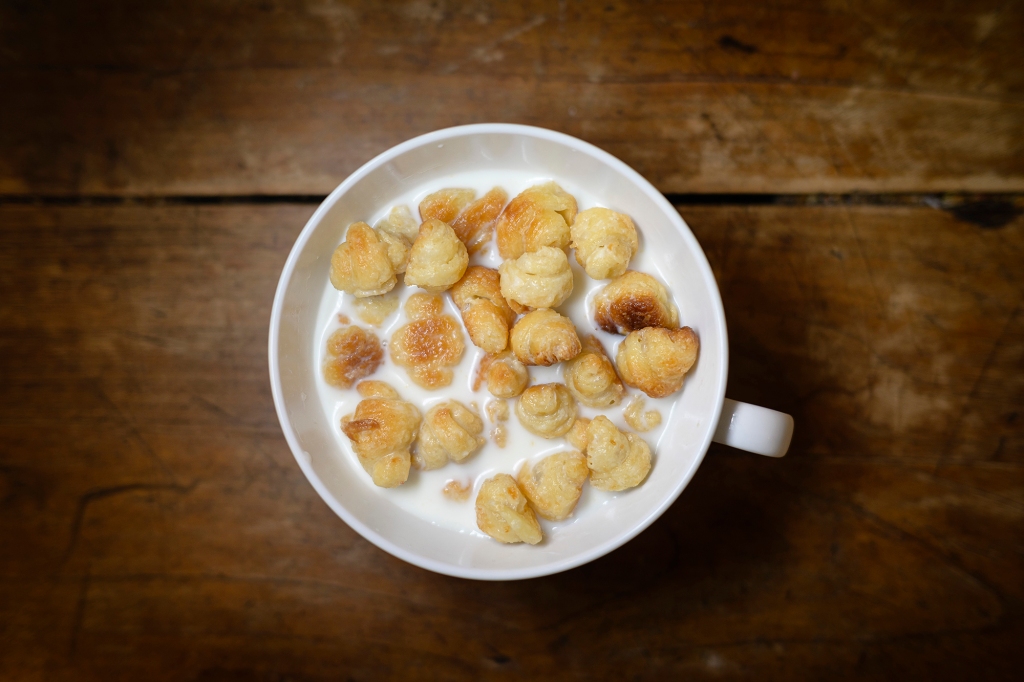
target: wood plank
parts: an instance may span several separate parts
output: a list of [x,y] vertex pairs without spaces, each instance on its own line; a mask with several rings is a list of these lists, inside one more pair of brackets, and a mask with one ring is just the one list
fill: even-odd
[[323,505],[295,465],[276,423],[266,378],[265,329],[279,270],[312,205],[232,206],[0,207],[0,377],[0,677],[66,679],[295,678],[590,679],[614,669],[642,677],[805,677],[819,672],[841,678],[924,674],[930,679],[1005,678],[1020,667],[1019,641],[1024,632],[1024,432],[1016,407],[1024,403],[1021,251],[1024,246],[1024,217],[998,229],[983,229],[938,210],[901,207],[681,207],[720,279],[733,347],[729,395],[790,411],[799,425],[792,453],[777,461],[715,447],[678,503],[625,550],[563,575],[518,583],[484,584],[436,576],[393,559],[357,536]]
[[604,4],[534,2],[478,5],[282,2],[246,9],[233,3],[147,3],[142,7],[19,4],[0,10],[0,87],[7,94],[0,134],[0,194],[325,194],[360,164],[403,139],[449,125],[494,120],[535,124],[577,135],[618,155],[666,192],[813,192],[1024,191],[1024,55],[1015,47],[1024,27],[1024,8],[994,0],[942,6],[921,2],[792,3],[754,7],[746,3],[652,2],[642,10],[611,0]]

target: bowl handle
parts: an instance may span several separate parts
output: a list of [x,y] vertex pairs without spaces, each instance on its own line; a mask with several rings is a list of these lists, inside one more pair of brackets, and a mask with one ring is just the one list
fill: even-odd
[[794,421],[791,416],[774,410],[725,398],[723,404],[722,413],[712,441],[736,448],[771,457],[783,457],[788,450],[793,435]]

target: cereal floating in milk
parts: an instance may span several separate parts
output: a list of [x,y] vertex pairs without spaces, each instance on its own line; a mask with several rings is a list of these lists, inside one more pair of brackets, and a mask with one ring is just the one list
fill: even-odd
[[[424,186],[397,198],[349,227],[333,254],[320,310],[318,392],[328,418],[335,423],[340,452],[349,453],[356,472],[398,506],[433,523],[486,535],[504,543],[538,544],[599,504],[615,504],[616,496],[640,493],[657,462],[649,444],[658,445],[686,376],[698,358],[699,342],[665,283],[666,264],[642,245],[642,229],[621,207],[601,205],[601,197],[521,172],[456,174],[443,186]],[[353,316],[376,331],[350,324]],[[475,497],[475,505],[455,504]]]

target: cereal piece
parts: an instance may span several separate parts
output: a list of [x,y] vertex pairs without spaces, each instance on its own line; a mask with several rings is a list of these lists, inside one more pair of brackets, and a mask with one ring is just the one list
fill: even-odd
[[482,358],[474,384],[473,389],[478,390],[482,382],[486,382],[488,390],[492,395],[498,398],[511,398],[520,395],[529,383],[529,371],[510,350],[506,350],[496,355],[487,355]]
[[329,385],[339,388],[348,389],[357,381],[374,373],[383,360],[383,349],[377,336],[371,331],[365,330],[357,326],[347,326],[339,329],[331,334],[327,342],[323,373],[325,380]]
[[455,188],[446,188],[433,193],[425,197],[420,203],[418,207],[422,222],[434,219],[450,224],[468,207],[475,197],[475,191],[471,189]]
[[500,267],[500,283],[501,293],[507,300],[512,301],[525,308],[551,308],[559,305],[567,299],[573,290],[573,274],[564,250],[543,245],[538,250],[524,254],[515,259],[504,261]]
[[492,399],[487,402],[486,407],[486,413],[491,422],[496,423],[508,420],[509,416],[509,411],[507,402],[502,399]]
[[383,381],[375,380],[367,380],[359,383],[356,387],[358,394],[364,398],[379,398],[400,399],[400,394],[391,385]]
[[595,321],[602,330],[623,335],[635,330],[647,327],[663,327],[669,329],[678,328],[678,311],[670,299],[667,291],[663,285],[651,276],[637,271],[628,271],[607,285],[595,298]]
[[508,200],[508,194],[502,189],[496,186],[482,197],[471,204],[450,224],[471,255],[475,253],[490,239],[495,223]]
[[628,425],[635,430],[641,432],[646,432],[656,427],[661,423],[662,419],[660,412],[656,410],[644,411],[645,404],[645,400],[642,396],[636,395],[625,408],[623,414],[625,420]]
[[477,525],[483,532],[504,543],[526,542],[530,544],[537,544],[544,538],[535,514],[527,499],[511,476],[507,474],[498,474],[484,482],[477,496],[475,504]]
[[351,225],[347,231],[345,241],[336,248],[331,257],[330,281],[336,289],[350,293],[356,297],[374,296],[386,293],[395,287],[397,280],[388,252],[388,247],[371,227],[362,221]]
[[588,442],[586,452],[587,464],[591,472],[591,484],[596,488],[608,491],[620,491],[637,486],[645,479],[651,468],[651,452],[646,442],[637,435],[620,431],[612,422],[602,415],[592,420],[587,431]]
[[338,322],[343,325],[348,325],[351,321],[349,317],[343,313],[338,313],[337,318]]
[[455,400],[451,400],[428,409],[420,428],[419,437],[413,450],[413,462],[419,469],[430,470],[442,467],[449,461],[460,462],[482,446],[485,440],[479,436],[483,429],[483,421],[463,404]]
[[500,277],[498,271],[480,266],[472,266],[467,269],[464,275],[451,289],[451,297],[461,312],[463,320],[472,342],[489,353],[498,353],[504,350],[508,343],[509,332],[515,319],[515,314],[500,292]]
[[447,481],[442,491],[443,494],[447,499],[458,502],[463,502],[468,500],[472,488],[471,481],[467,484],[452,479]]
[[602,408],[617,404],[625,393],[625,389],[604,349],[596,337],[589,335],[582,340],[582,352],[566,364],[564,374],[565,385],[577,400],[588,407]]
[[571,226],[571,234],[572,246],[575,250],[577,260],[591,278],[598,279],[607,279],[620,276],[625,272],[629,262],[636,253],[639,245],[636,228],[629,217],[606,208],[597,207],[580,212]]
[[581,417],[577,417],[569,431],[565,436],[568,442],[582,452],[585,452],[588,442],[587,430],[591,421],[589,418]]
[[493,439],[499,448],[504,448],[507,443],[507,429],[503,422],[498,422],[491,431],[490,435]]
[[512,351],[526,365],[538,365],[547,366],[574,358],[581,351],[581,344],[574,325],[570,319],[550,309],[540,309],[527,314],[514,325],[510,337]]
[[422,224],[418,235],[410,250],[405,276],[405,283],[418,286],[432,293],[439,293],[452,287],[465,274],[468,264],[468,254],[465,246],[458,238],[450,226],[442,221],[430,219]]
[[385,382],[361,382],[357,388],[361,394],[369,394],[357,406],[354,414],[343,417],[341,421],[341,429],[349,439],[361,464],[370,475],[374,483],[381,487],[396,487],[407,480],[411,462],[410,447],[415,439],[420,420],[419,410],[413,405],[399,398],[397,393]]
[[387,245],[389,258],[396,274],[405,273],[410,249],[419,232],[419,226],[407,206],[397,206],[392,208],[388,215],[377,223],[374,228],[382,241]]
[[698,338],[690,327],[672,330],[656,327],[648,327],[630,333],[617,349],[616,365],[623,381],[628,385],[641,390],[652,398],[661,398],[676,392],[682,387],[685,376],[697,359],[699,344]]
[[517,258],[525,253],[534,251],[545,245],[563,249],[570,244],[570,226],[575,218],[577,210],[577,200],[552,181],[528,188],[511,200],[497,221],[497,243],[500,255],[506,260]]
[[420,223],[415,218],[410,210],[407,206],[402,205],[393,207],[387,216],[383,218],[375,225],[375,229],[379,231],[383,230],[397,236],[404,238],[411,244],[418,237]]
[[524,464],[517,477],[518,484],[537,514],[546,519],[556,521],[568,518],[572,513],[581,496],[583,485],[590,474],[585,456],[579,452],[565,451],[548,456],[532,466],[528,463]]
[[520,422],[528,431],[544,438],[550,439],[566,434],[570,429],[577,413],[575,400],[563,384],[549,383],[531,387],[525,390],[516,403],[516,413]]
[[406,314],[411,321],[398,329],[393,335],[390,346],[391,355],[395,363],[405,368],[414,382],[427,389],[434,389],[449,385],[453,377],[452,367],[458,364],[465,348],[460,328],[456,320],[448,315],[442,314],[442,301],[439,296],[418,293],[409,297],[405,305]]
[[379,326],[398,308],[399,298],[393,290],[387,294],[355,299],[354,306],[360,319],[369,324]]

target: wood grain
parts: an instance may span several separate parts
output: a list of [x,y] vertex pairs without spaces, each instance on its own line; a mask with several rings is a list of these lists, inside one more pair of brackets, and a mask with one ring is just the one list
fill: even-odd
[[1022,191],[1024,185],[1024,54],[1017,48],[1024,26],[1022,5],[991,0],[940,5],[919,0],[834,3],[658,2],[388,3],[299,1],[286,2],[89,3],[5,3],[0,10],[0,89],[6,94],[0,129],[0,193],[36,195],[323,194],[362,163],[403,139],[449,125],[498,120],[544,126],[582,137],[621,157],[666,192],[843,192]]
[[281,435],[269,396],[265,344],[271,298],[287,252],[312,205],[230,206],[1,207],[0,216],[0,549],[0,677],[7,679],[590,679],[612,675],[637,677],[1008,679],[1020,669],[1019,643],[1024,633],[1024,433],[1018,407],[1024,403],[1023,218],[1000,229],[983,229],[933,209],[888,207],[681,207],[718,275],[728,316],[732,353],[729,395],[791,412],[799,425],[791,455],[777,461],[715,447],[677,504],[626,548],[569,573],[526,582],[489,584],[444,578],[404,564],[368,544],[335,517],[303,478]]

